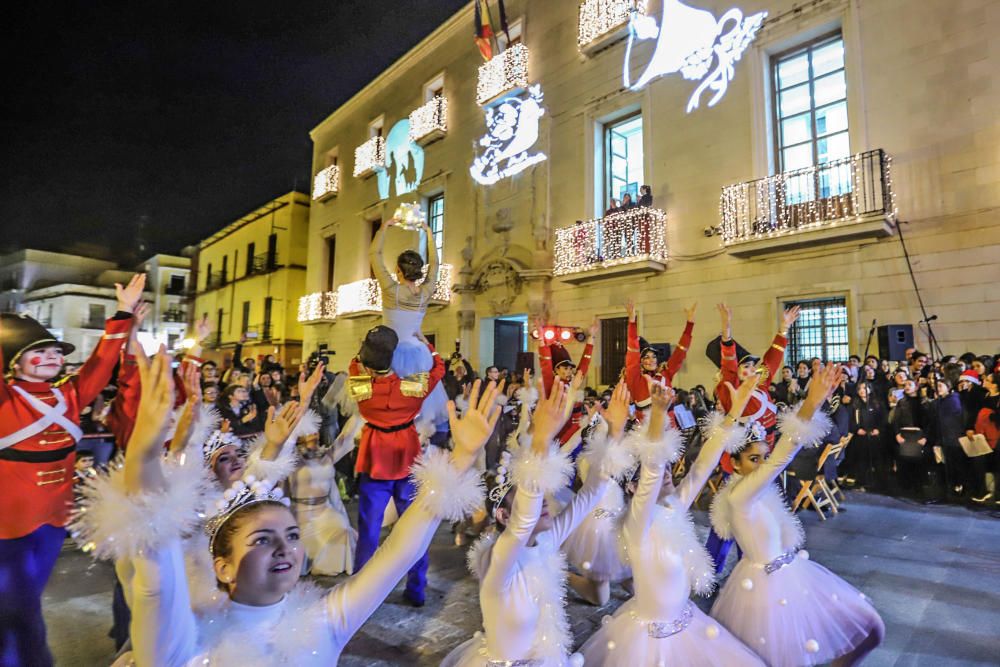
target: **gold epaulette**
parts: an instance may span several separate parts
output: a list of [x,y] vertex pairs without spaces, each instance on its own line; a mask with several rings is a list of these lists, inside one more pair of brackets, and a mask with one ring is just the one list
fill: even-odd
[[772,347],[780,352],[784,353],[785,349],[785,348],[777,344],[772,344],[771,348]]
[[422,372],[401,378],[400,391],[404,396],[411,397],[423,397],[428,394],[429,386],[429,372]]
[[373,378],[369,375],[360,375],[358,376],[350,376],[348,379],[348,385],[349,395],[357,402],[363,401],[369,399],[373,394]]

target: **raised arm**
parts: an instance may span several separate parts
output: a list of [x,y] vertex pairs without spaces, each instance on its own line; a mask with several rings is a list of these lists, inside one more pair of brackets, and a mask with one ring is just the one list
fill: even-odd
[[787,332],[797,319],[799,312],[799,306],[795,306],[784,311],[782,327],[775,336],[771,345],[762,357],[762,362],[768,370],[768,376],[769,380],[779,377],[778,374],[781,368],[784,357],[785,348],[787,344]]
[[424,298],[429,299],[433,294],[436,288],[437,281],[440,264],[440,260],[434,240],[433,233],[425,220],[422,224],[422,230],[426,239],[426,251],[427,273],[425,281],[421,288]]
[[738,362],[735,342],[732,337],[732,309],[726,303],[717,304],[721,320],[721,342],[720,367],[722,374],[722,381],[731,383],[735,386],[739,384],[738,371]]
[[452,452],[432,447],[415,463],[412,474],[418,488],[417,498],[399,520],[389,536],[362,570],[331,590],[327,596],[328,619],[335,643],[342,647],[379,606],[406,572],[426,550],[441,520],[456,521],[480,506],[482,502],[482,484],[479,473],[472,468],[477,455],[494,428],[500,412],[495,402],[496,386],[491,383],[480,398],[480,381],[476,380],[470,398],[470,409],[458,420],[453,402],[448,403],[449,419],[455,446]]
[[381,225],[374,236],[370,247],[369,256],[372,271],[380,286],[385,290],[389,285],[391,281],[391,273],[387,268],[384,261],[384,238],[386,228],[392,225],[393,221],[389,220],[385,224]]
[[842,368],[837,364],[829,364],[819,373],[814,375],[810,384],[809,392],[796,413],[785,413],[779,420],[779,429],[782,435],[771,454],[758,468],[747,475],[741,483],[733,489],[733,499],[743,503],[752,502],[779,476],[803,446],[811,446],[817,444],[832,427],[831,421],[820,408],[839,383]]
[[663,485],[666,466],[671,458],[678,454],[681,446],[679,433],[673,429],[664,433],[664,420],[673,392],[658,383],[650,383],[651,404],[648,427],[645,435],[630,436],[635,454],[641,464],[639,484],[630,504],[627,520],[629,532],[636,537],[645,536],[653,517],[653,511]]
[[600,325],[598,319],[595,317],[588,332],[588,336],[584,350],[577,368],[579,374],[585,378],[587,376],[592,357],[597,333]]
[[661,370],[661,374],[666,378],[668,384],[672,384],[673,378],[681,367],[686,357],[686,353],[690,347],[692,339],[695,312],[697,307],[697,301],[685,310],[686,318],[686,324],[681,336],[675,348]]

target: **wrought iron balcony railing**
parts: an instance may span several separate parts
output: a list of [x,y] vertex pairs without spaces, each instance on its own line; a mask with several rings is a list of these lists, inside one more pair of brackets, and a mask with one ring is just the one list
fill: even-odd
[[433,97],[424,104],[409,114],[409,139],[423,146],[445,136],[447,132],[447,100],[443,95]]
[[482,106],[507,93],[526,87],[528,83],[528,48],[522,43],[518,43],[506,49],[479,67],[477,86],[477,103]]
[[248,327],[245,333],[248,340],[253,340],[264,341],[271,340],[273,333],[271,322],[265,322],[264,324],[251,326]]
[[308,294],[300,298],[298,308],[298,323],[308,323],[335,320],[337,312],[337,291],[326,291]]
[[205,290],[217,289],[224,286],[228,283],[227,275],[221,272],[212,272],[207,276]]
[[312,198],[315,201],[322,201],[337,196],[339,189],[340,170],[338,165],[334,164],[325,168],[317,173],[314,178],[314,184]]
[[277,266],[277,254],[263,253],[254,256],[248,264],[246,276],[250,276],[267,273],[276,270]]
[[646,271],[663,271],[667,256],[666,213],[658,208],[636,207],[610,214],[601,218],[578,222],[574,225],[556,230],[555,234],[553,274],[559,276],[564,276],[621,267],[626,270],[612,272],[616,274],[633,272],[632,269]]
[[164,322],[173,322],[177,323],[186,322],[187,318],[186,312],[182,310],[168,310],[163,313],[162,318]]
[[[369,278],[338,286],[336,300],[336,316],[354,316],[377,312],[381,312],[382,308],[381,290],[376,280]],[[434,292],[431,298],[431,303],[441,305],[449,303],[451,298],[452,274],[452,266],[448,264],[441,264],[439,270]]]
[[578,48],[585,53],[590,53],[609,45],[626,35],[629,20],[634,13],[645,13],[645,0],[584,0],[579,4],[578,17]]
[[893,220],[896,213],[891,174],[891,157],[880,148],[811,167],[777,174],[764,178],[723,187],[720,203],[722,237],[727,245],[794,234],[818,228],[835,226],[871,217]]
[[386,163],[385,146],[385,141],[383,137],[379,136],[374,136],[355,149],[355,162],[353,172],[354,177],[366,177],[385,167]]

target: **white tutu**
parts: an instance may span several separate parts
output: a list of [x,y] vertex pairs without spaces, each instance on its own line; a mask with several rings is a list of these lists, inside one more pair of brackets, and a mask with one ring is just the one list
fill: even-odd
[[296,505],[296,517],[302,527],[302,540],[311,562],[311,575],[333,576],[342,572],[349,574],[353,573],[353,560],[357,538],[357,533],[350,524],[348,516],[338,494],[334,491],[329,497],[329,504],[314,507]]
[[[691,615],[687,628],[666,637],[651,637],[649,624],[634,614],[635,600],[631,598],[617,610],[614,616],[606,618],[601,626],[580,649],[586,666],[625,667],[726,667],[763,666],[761,659],[723,627],[690,602],[687,607]],[[677,619],[657,619],[669,623]]]
[[[449,653],[441,663],[441,667],[490,667],[491,661],[487,652],[485,639],[480,631],[475,636],[458,646]],[[531,663],[531,667],[577,667],[585,664],[580,658],[578,654],[574,654],[568,658],[541,660]],[[503,664],[503,661],[493,661],[491,665]]]
[[607,485],[607,490],[596,508],[589,513],[563,544],[562,549],[566,555],[568,563],[590,580],[618,582],[631,577],[631,568],[621,560],[619,543],[622,524],[627,508],[621,487],[616,483],[612,482]]
[[863,594],[821,565],[808,559],[806,552],[802,551],[789,564],[770,574],[745,558],[739,561],[723,587],[711,610],[711,615],[773,667],[792,667],[827,663],[857,647],[873,629],[882,625],[879,615]]

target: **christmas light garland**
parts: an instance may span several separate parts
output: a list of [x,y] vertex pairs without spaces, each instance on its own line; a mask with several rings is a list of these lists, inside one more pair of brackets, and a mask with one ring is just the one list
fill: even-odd
[[316,174],[314,178],[314,185],[312,199],[315,201],[322,201],[337,195],[339,191],[339,183],[340,173],[339,166],[335,164],[327,167]]
[[386,156],[385,145],[385,141],[383,137],[379,136],[374,136],[355,149],[355,161],[353,173],[354,177],[362,177],[367,176],[380,169],[384,169]]
[[666,227],[666,213],[658,208],[636,207],[600,218],[584,221],[555,231],[553,275],[563,275],[612,267],[624,264],[645,261],[667,262],[668,257]]
[[409,114],[409,139],[414,142],[419,142],[433,133],[447,134],[447,99],[443,96],[435,96]]
[[578,45],[581,49],[599,38],[624,26],[629,20],[633,13],[645,14],[645,0],[585,0],[579,4],[578,21]]
[[320,321],[330,321],[335,319],[337,311],[337,293],[332,291],[313,293],[300,297],[298,307],[298,322],[305,323]]
[[483,105],[504,93],[513,89],[526,87],[528,83],[528,48],[520,42],[508,48],[479,67],[477,86],[477,104]]
[[[376,312],[382,312],[382,302],[381,289],[376,279],[368,278],[339,286],[336,293],[335,313],[337,317],[359,313]],[[444,303],[450,303],[453,267],[449,264],[440,264],[435,290],[431,297],[431,302]],[[425,277],[415,284],[421,285],[426,278],[427,264],[423,268]],[[300,313],[302,307],[300,301]]]
[[[831,227],[847,221],[856,221],[867,215],[882,213],[894,221],[897,212],[891,174],[891,156],[880,150],[856,154],[848,158],[723,187],[720,199],[720,215],[723,241],[727,244],[777,237],[820,227]],[[885,190],[880,193],[875,191],[875,182],[870,186],[867,171],[878,168],[884,177],[879,183]],[[822,197],[816,191],[824,179],[837,186],[838,193]],[[849,179],[842,179],[838,174],[849,168]],[[869,204],[862,206],[862,196]],[[881,193],[881,207],[877,204]]]

